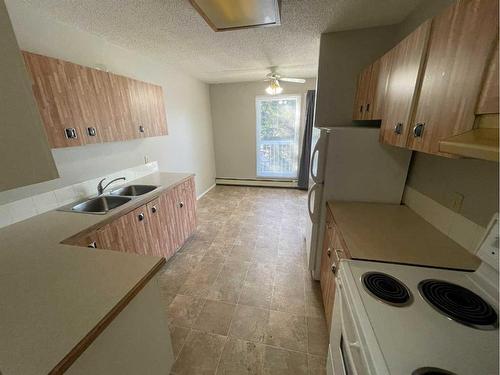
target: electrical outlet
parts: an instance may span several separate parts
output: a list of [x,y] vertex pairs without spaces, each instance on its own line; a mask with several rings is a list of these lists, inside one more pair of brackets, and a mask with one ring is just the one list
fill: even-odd
[[150,157],[147,155],[145,155],[144,158],[144,163],[147,164],[150,162]]
[[452,193],[451,209],[454,211],[458,213],[461,211],[463,204],[464,199],[464,195],[457,192]]

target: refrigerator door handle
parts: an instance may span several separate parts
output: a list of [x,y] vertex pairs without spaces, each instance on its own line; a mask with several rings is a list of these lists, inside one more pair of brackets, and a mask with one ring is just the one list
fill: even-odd
[[[308,201],[307,199],[309,217],[313,223],[316,223],[316,213],[311,210],[311,200],[313,192],[315,193],[317,189],[318,189],[320,185],[318,184],[314,184],[310,189],[308,192]],[[315,198],[316,199],[317,199],[316,195]]]
[[319,167],[321,166],[317,165],[316,175],[314,172],[314,166],[316,158],[319,153],[319,142],[320,144],[319,140],[316,144],[312,154],[310,168],[311,172],[311,176],[314,182],[317,183],[318,183],[318,175]]

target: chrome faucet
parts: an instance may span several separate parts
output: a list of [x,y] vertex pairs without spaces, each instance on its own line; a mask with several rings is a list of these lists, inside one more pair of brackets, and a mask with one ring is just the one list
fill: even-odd
[[107,179],[105,178],[103,179],[98,183],[97,188],[98,195],[102,195],[105,189],[112,183],[119,180],[126,180],[126,178],[124,177],[120,177],[112,180],[104,186],[101,184]]

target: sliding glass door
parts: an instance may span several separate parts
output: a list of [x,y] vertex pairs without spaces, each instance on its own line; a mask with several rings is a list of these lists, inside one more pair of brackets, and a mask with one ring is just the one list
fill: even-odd
[[299,145],[299,141],[301,97],[298,95],[284,95],[280,96],[266,96],[256,98],[257,155],[256,154],[257,164],[256,173],[257,177],[266,178],[289,179],[296,179],[298,174]]

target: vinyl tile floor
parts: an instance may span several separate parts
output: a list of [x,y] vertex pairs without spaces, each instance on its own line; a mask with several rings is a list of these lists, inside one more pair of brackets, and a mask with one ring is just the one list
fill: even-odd
[[176,255],[170,259],[160,273],[160,281],[168,318],[175,359],[171,374],[261,374],[278,375],[309,374],[324,375],[328,343],[328,334],[323,309],[319,283],[311,279],[307,269],[304,233],[307,218],[306,193],[292,189],[216,186],[198,202],[198,230]]

